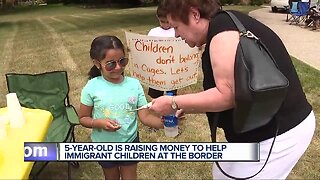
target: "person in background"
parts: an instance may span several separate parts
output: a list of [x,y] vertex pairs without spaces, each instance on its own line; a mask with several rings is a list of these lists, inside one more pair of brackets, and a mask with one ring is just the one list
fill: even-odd
[[[151,29],[148,33],[148,36],[163,37],[175,37],[175,33],[174,28],[171,28],[169,24],[167,19],[166,14],[160,2],[157,8],[156,15],[156,16],[159,22],[159,26]],[[151,88],[148,88],[148,94],[152,99],[157,98],[164,95],[164,91],[159,90]],[[177,90],[172,90],[174,96],[177,95]],[[149,127],[149,130],[152,131],[157,131],[157,129]],[[184,114],[179,114],[179,116],[182,116]]]
[[[91,136],[92,142],[139,142],[139,137],[137,129],[137,118],[139,117],[143,124],[155,128],[163,128],[163,123],[160,117],[155,116],[147,109],[143,109],[136,111],[130,111],[147,104],[146,98],[141,85],[138,80],[122,75],[129,60],[125,56],[124,47],[122,43],[117,37],[113,36],[103,35],[95,38],[91,44],[90,55],[93,65],[89,73],[89,80],[81,92],[81,101],[79,114],[81,126],[93,129]],[[137,162],[116,162],[104,161],[99,163],[103,168],[105,179],[137,179]]]
[[[161,3],[158,4],[156,15],[160,26],[153,28],[148,32],[148,36],[165,37],[175,37],[175,33],[174,28],[171,28],[169,24],[164,10]],[[157,90],[152,88],[149,88],[148,91],[148,95],[152,98],[157,98],[164,95],[164,91]],[[173,90],[174,95],[178,94],[177,93],[177,90]]]
[[[279,110],[273,117],[271,122],[261,127],[245,133],[236,133],[233,128],[233,108],[235,108],[235,90],[234,67],[236,56],[236,52],[240,37],[239,32],[234,23],[226,13],[218,13],[222,10],[218,0],[163,0],[163,6],[167,13],[167,17],[171,27],[175,29],[176,37],[180,37],[191,47],[199,47],[206,44],[202,57],[202,68],[204,75],[203,85],[204,91],[196,93],[180,95],[172,97],[164,96],[154,99],[150,108],[162,115],[168,115],[180,109],[187,113],[206,113],[210,122],[218,118],[218,126],[224,130],[225,136],[228,142],[245,142],[260,143],[260,162],[219,162],[221,168],[229,175],[239,178],[243,178],[251,176],[260,171],[263,167],[263,170],[254,177],[260,179],[285,179],[308,147],[312,139],[315,129],[315,117],[311,106],[308,102],[304,93],[297,74],[290,57],[281,39],[269,28],[260,22],[249,16],[233,10],[232,12],[246,28],[258,37],[266,46],[275,60],[279,69],[286,77],[290,83],[285,100]],[[213,178],[218,179],[226,179],[228,176],[222,173],[219,168],[213,167]],[[268,155],[276,130],[275,123],[278,122],[278,131],[271,154]],[[264,168],[263,166],[268,156],[269,160]]]

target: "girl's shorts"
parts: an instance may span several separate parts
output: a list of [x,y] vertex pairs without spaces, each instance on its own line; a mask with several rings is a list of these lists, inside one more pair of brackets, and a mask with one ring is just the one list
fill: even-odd
[[[112,168],[118,166],[126,166],[133,165],[138,163],[138,161],[98,161],[98,162],[102,168]],[[136,135],[138,136],[134,139],[133,143],[137,143],[141,142],[139,140],[139,134]]]

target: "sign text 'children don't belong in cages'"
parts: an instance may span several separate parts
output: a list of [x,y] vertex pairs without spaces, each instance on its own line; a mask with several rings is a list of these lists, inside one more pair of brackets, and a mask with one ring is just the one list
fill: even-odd
[[154,89],[166,91],[170,90],[179,89],[195,83],[197,82],[199,64],[201,57],[201,53],[198,47],[191,48],[180,38],[166,37],[168,38],[160,37],[154,37],[132,33],[126,32],[127,45],[129,49],[130,69],[131,76],[140,80],[144,84]]

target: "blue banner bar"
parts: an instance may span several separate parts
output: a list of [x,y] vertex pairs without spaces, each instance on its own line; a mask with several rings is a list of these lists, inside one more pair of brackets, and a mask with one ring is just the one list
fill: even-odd
[[24,145],[24,161],[57,161],[58,159],[58,152],[57,143],[33,143],[25,142]]

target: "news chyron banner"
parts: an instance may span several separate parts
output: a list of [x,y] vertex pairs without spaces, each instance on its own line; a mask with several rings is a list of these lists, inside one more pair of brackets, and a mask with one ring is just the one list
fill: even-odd
[[143,84],[154,89],[165,91],[179,89],[195,83],[197,82],[199,65],[201,60],[201,53],[199,47],[190,48],[181,38],[167,37],[155,37],[126,32],[125,33],[127,42],[129,57],[129,69],[131,76],[139,80]]
[[26,143],[24,145],[24,160],[27,161],[138,161],[214,161],[260,161],[260,154],[259,143]]

